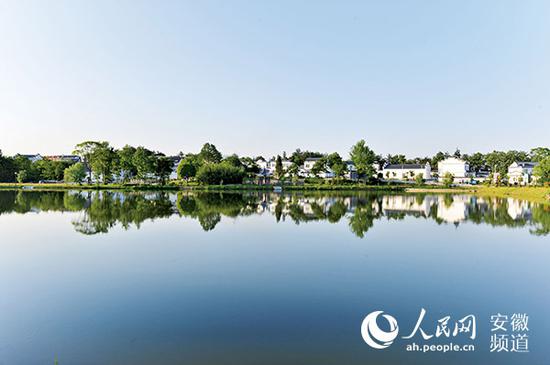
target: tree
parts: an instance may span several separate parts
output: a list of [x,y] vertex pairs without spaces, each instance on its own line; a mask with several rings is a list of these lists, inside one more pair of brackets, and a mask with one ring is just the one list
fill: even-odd
[[307,158],[314,158],[321,157],[324,155],[323,154],[319,152],[305,151],[301,151],[300,149],[296,149],[296,151],[292,153],[290,157],[290,161],[299,166],[302,166]]
[[116,158],[116,154],[113,148],[109,144],[107,141],[96,143],[91,153],[88,157],[89,165],[92,171],[97,177],[101,177],[103,184],[111,180],[115,163]]
[[541,160],[538,165],[534,168],[533,173],[537,178],[537,182],[541,184],[546,184],[550,183],[550,156],[548,156]]
[[132,158],[132,162],[136,169],[136,176],[141,180],[145,180],[150,174],[155,174],[156,170],[156,158],[154,153],[150,150],[144,147],[138,146]]
[[201,162],[201,164],[204,163],[220,163],[222,160],[222,155],[217,149],[215,145],[209,143],[205,143],[202,148],[199,154],[199,158]]
[[415,181],[417,185],[422,185],[424,183],[424,179],[422,174],[417,174],[415,178]]
[[195,176],[199,167],[200,167],[199,161],[197,156],[189,153],[186,157],[181,160],[178,166],[177,171],[178,179],[184,179],[186,180]]
[[73,154],[80,156],[81,159],[88,171],[88,180],[91,180],[91,172],[92,174],[90,163],[90,159],[91,155],[99,143],[95,141],[86,141],[76,145]]
[[375,173],[374,167],[372,166],[375,161],[376,156],[374,152],[367,146],[365,140],[361,140],[352,147],[350,154],[350,158],[353,162],[357,170],[358,174],[362,176],[366,176],[367,179],[371,179]]
[[454,153],[453,156],[457,158],[461,158],[461,152],[459,148],[457,146],[457,148]]
[[443,182],[444,186],[449,187],[453,184],[454,180],[454,177],[452,173],[448,172],[446,172],[443,177]]
[[252,175],[257,174],[260,170],[259,166],[258,166],[253,158],[249,157],[241,157],[240,162],[241,160],[242,167],[244,167],[246,173],[250,175]]
[[282,159],[280,155],[278,155],[276,159],[275,168],[275,174],[277,178],[277,179],[281,179],[283,177],[284,173],[283,165],[282,163]]
[[13,159],[2,155],[2,151],[0,149],[0,182],[14,182],[16,178],[17,167]]
[[125,182],[135,177],[137,173],[137,170],[133,162],[133,157],[136,151],[136,148],[126,144],[123,148],[117,151],[118,159],[118,164],[117,166],[123,181]]
[[287,173],[293,178],[297,178],[299,171],[300,166],[293,162],[292,162],[288,169]]
[[156,159],[156,163],[155,172],[161,183],[163,186],[170,175],[172,173],[174,164],[172,160],[169,158],[165,156],[161,155]]
[[439,162],[449,157],[449,155],[447,152],[443,152],[439,151],[436,155],[432,157],[430,165],[437,168]]
[[210,185],[219,184],[241,184],[245,176],[244,168],[239,168],[226,164],[221,163],[219,164],[206,164],[201,166],[198,170],[196,176],[197,180],[201,183]]
[[64,181],[70,183],[70,182],[77,183],[82,183],[86,177],[86,170],[84,166],[84,164],[79,162],[72,165],[68,167],[64,170]]
[[324,156],[320,158],[314,163],[314,164],[311,169],[311,173],[316,176],[317,176],[322,172],[326,172],[327,170],[326,166],[327,162],[327,158]]
[[540,147],[535,148],[531,149],[530,153],[533,161],[537,162],[541,162],[543,160],[548,157],[550,157],[550,148]]
[[334,173],[335,177],[339,178],[343,176],[345,174],[347,167],[338,153],[334,152],[334,153],[328,155],[326,159],[328,168]]
[[243,167],[243,164],[237,154],[233,154],[231,155],[226,157],[222,162],[230,165],[236,167]]
[[40,180],[40,171],[33,162],[32,162],[25,156],[18,155],[12,160],[15,166],[16,175],[17,181],[21,183],[26,182],[36,182]]
[[486,165],[485,157],[482,153],[478,152],[475,153],[471,155],[465,155],[464,158],[467,161],[471,171],[473,171],[477,172]]

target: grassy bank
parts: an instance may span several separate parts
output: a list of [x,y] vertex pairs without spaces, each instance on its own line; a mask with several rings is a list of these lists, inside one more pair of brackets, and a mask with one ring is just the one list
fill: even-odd
[[468,193],[482,196],[507,198],[508,197],[542,203],[546,204],[550,204],[550,187],[498,187],[476,186],[474,187],[459,187],[453,188],[435,187],[425,188],[421,187],[415,188],[407,188],[405,192],[412,193]]
[[546,204],[550,204],[550,187],[489,187],[482,186],[475,188],[476,195],[487,196],[501,197],[505,198],[508,197],[527,200]]

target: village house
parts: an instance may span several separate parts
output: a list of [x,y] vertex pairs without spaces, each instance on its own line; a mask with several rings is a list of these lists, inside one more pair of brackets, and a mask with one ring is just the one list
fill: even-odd
[[16,157],[19,156],[27,158],[27,159],[33,163],[39,161],[43,159],[43,157],[39,154],[17,154]]
[[59,161],[72,163],[76,163],[81,162],[81,158],[79,156],[75,155],[51,155],[47,156],[42,157],[47,160],[54,161]]
[[442,181],[447,173],[452,174],[455,183],[466,183],[470,181],[472,176],[469,170],[469,164],[465,161],[459,158],[454,157],[450,157],[443,160],[438,163],[438,176],[440,181]]
[[520,185],[526,185],[534,181],[533,174],[533,168],[539,163],[533,162],[513,162],[508,168],[508,180],[509,184]]
[[382,178],[389,180],[413,180],[416,176],[421,175],[423,179],[427,180],[431,178],[431,167],[429,163],[424,164],[426,165],[418,164],[388,164],[384,166],[380,172],[382,174]]

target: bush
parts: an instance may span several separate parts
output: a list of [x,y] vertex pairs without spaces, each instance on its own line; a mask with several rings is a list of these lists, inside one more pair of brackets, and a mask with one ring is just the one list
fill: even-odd
[[82,183],[82,182],[86,177],[86,171],[84,165],[81,163],[75,163],[69,167],[64,170],[64,182]]
[[446,172],[443,178],[443,182],[444,186],[449,187],[453,184],[454,180],[454,176],[450,172]]
[[220,163],[218,164],[206,164],[200,167],[197,172],[196,177],[197,181],[203,184],[209,185],[224,184],[241,184],[245,176],[245,172],[243,168],[241,168],[229,165],[229,164]]

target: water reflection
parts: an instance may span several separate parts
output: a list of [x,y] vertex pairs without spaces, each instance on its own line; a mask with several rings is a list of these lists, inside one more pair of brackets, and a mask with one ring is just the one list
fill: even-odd
[[438,224],[453,224],[457,226],[466,221],[494,226],[525,227],[534,235],[547,235],[550,231],[550,207],[514,199],[486,198],[467,195],[390,195],[359,193],[348,195],[305,194],[233,193],[186,192],[172,193],[159,192],[147,193],[129,193],[106,191],[95,192],[59,191],[0,191],[0,214],[42,212],[75,212],[75,217],[72,221],[76,231],[85,234],[107,233],[111,228],[119,225],[126,229],[133,227],[139,228],[142,222],[159,218],[166,218],[174,215],[196,219],[205,231],[213,230],[223,217],[232,218],[266,213],[273,215],[276,222],[290,220],[297,224],[313,221],[324,221],[335,223],[346,220],[351,232],[359,237],[364,237],[377,219],[402,219],[406,216],[435,220]]

